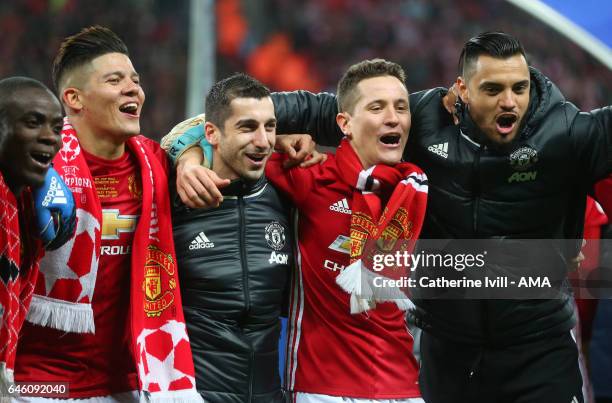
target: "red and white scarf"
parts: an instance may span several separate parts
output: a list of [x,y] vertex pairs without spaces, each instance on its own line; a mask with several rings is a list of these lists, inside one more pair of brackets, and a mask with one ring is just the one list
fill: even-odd
[[[132,348],[138,370],[140,388],[145,401],[202,401],[200,395],[196,392],[192,356],[185,325],[179,288],[171,221],[167,175],[164,168],[151,150],[142,143],[140,135],[129,139],[126,144],[135,156],[141,170],[142,186],[142,213],[136,229],[132,246],[131,266],[130,325]],[[93,333],[95,329],[91,305],[100,255],[102,210],[86,160],[82,153],[75,130],[66,119],[62,133],[63,146],[54,160],[54,166],[74,194],[77,211],[76,236],[58,250],[46,254],[41,263],[40,274],[27,320],[32,323],[69,332]]]
[[409,276],[411,267],[391,264],[375,270],[374,255],[393,255],[397,252],[412,252],[422,228],[426,209],[428,185],[426,176],[420,168],[410,163],[400,163],[394,166],[376,165],[364,170],[359,158],[348,141],[344,138],[337,150],[336,159],[343,181],[353,189],[350,235],[351,241],[350,263],[336,279],[337,284],[351,295],[351,313],[360,313],[374,308],[377,302],[394,301],[402,311],[415,307],[409,298],[409,291],[406,287],[384,286],[375,286],[390,283],[374,282],[375,277],[393,280],[400,280]]
[[0,390],[5,390],[13,381],[13,373],[19,332],[24,321],[33,293],[33,285],[39,272],[39,262],[43,252],[42,243],[33,237],[34,232],[32,200],[30,190],[26,188],[18,199],[9,188],[0,172],[0,302]]

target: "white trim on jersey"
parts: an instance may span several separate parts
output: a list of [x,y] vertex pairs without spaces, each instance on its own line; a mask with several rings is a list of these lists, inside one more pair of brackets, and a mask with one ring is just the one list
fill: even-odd
[[288,323],[289,329],[287,343],[286,365],[285,388],[290,391],[294,389],[295,385],[295,376],[298,364],[298,351],[301,334],[301,327],[303,315],[304,299],[304,295],[302,271],[302,259],[298,240],[299,214],[296,209],[294,216],[294,241],[297,258],[297,263],[294,272],[292,283],[291,298],[290,296],[291,303]]

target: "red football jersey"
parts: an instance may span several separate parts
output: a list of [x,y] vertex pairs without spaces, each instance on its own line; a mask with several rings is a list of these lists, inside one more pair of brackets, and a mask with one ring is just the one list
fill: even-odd
[[298,210],[297,236],[299,249],[298,261],[299,267],[293,277],[290,303],[287,353],[286,386],[291,391],[359,398],[380,399],[409,398],[420,396],[418,381],[418,365],[412,353],[413,339],[408,330],[404,313],[393,303],[379,303],[374,310],[355,315],[350,314],[350,296],[337,285],[335,280],[340,271],[349,264],[349,234],[351,213],[352,189],[341,181],[341,174],[332,154],[324,164],[307,169],[297,168],[283,170],[281,157],[275,154],[267,164],[266,173],[271,182],[294,202]]
[[16,379],[21,382],[34,381],[54,381],[69,382],[69,397],[78,398],[109,395],[138,389],[137,371],[131,349],[129,326],[131,247],[141,208],[142,199],[141,180],[136,160],[128,149],[122,156],[115,160],[104,160],[82,150],[91,172],[103,212],[101,253],[92,306],[94,314],[95,334],[83,334],[69,333],[27,324],[22,331],[16,369]]

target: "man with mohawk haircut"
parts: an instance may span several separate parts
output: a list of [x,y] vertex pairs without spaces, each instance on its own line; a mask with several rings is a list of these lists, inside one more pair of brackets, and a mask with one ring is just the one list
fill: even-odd
[[[67,115],[62,132],[62,148],[54,160],[55,167],[75,195],[77,207],[77,228],[74,237],[62,247],[44,256],[30,311],[20,339],[15,377],[18,382],[65,382],[68,386],[67,399],[81,402],[148,401],[202,401],[195,389],[194,369],[182,311],[171,226],[166,157],[158,144],[140,134],[140,116],[145,95],[124,43],[117,35],[107,28],[94,25],[64,40],[54,61],[53,78]],[[46,399],[19,397],[21,401]]]

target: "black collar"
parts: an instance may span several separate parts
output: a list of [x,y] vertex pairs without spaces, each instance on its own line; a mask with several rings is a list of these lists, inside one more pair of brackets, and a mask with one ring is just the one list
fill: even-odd
[[243,196],[251,194],[256,192],[263,188],[266,183],[265,175],[262,175],[260,178],[254,181],[250,181],[243,178],[239,178],[231,181],[229,185],[221,189],[220,188],[222,195],[227,196]]

